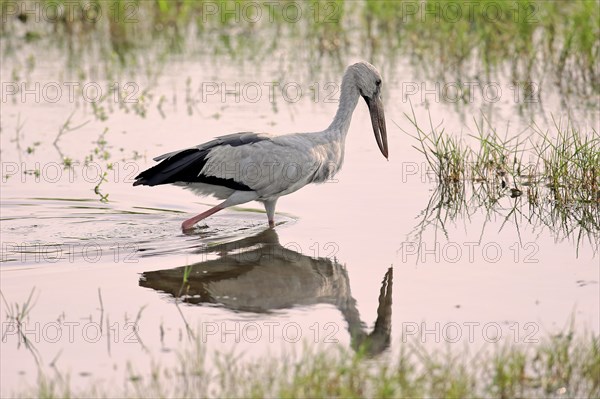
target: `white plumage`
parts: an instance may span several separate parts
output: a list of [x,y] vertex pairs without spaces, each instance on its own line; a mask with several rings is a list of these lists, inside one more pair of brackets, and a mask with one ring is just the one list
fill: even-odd
[[374,66],[363,62],[349,66],[343,77],[339,107],[331,125],[323,131],[312,133],[300,133],[277,136],[247,132],[226,135],[195,147],[169,153],[154,159],[161,163],[137,175],[134,185],[148,185],[173,184],[187,188],[200,195],[212,195],[225,201],[209,210],[183,222],[182,228],[186,230],[192,228],[194,224],[222,209],[254,200],[264,202],[270,226],[274,227],[274,214],[276,202],[279,197],[292,193],[310,183],[321,183],[334,176],[342,166],[344,155],[344,146],[352,115],[361,95],[369,107],[375,138],[382,153],[387,159],[388,151],[386,129],[382,103],[380,98],[381,78]]

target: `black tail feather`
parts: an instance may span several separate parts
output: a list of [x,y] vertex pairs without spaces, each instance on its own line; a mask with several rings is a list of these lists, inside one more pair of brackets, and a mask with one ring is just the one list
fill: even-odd
[[257,142],[271,139],[267,135],[248,132],[242,132],[219,137],[213,140],[196,147],[183,150],[178,152],[165,154],[155,159],[162,161],[158,164],[140,173],[135,179],[134,186],[143,185],[153,186],[180,182],[187,183],[203,183],[227,187],[235,190],[252,191],[250,187],[239,181],[242,176],[236,176],[236,178],[224,178],[200,174],[207,162],[207,156],[211,150],[218,146],[225,145],[233,147],[244,145],[250,145]]
[[202,180],[200,173],[207,161],[206,156],[208,152],[194,148],[183,150],[164,160],[158,164],[140,173],[135,179],[134,186],[143,185],[153,186],[181,182],[201,182]]
[[221,186],[241,191],[252,191],[252,188],[232,178],[224,178],[202,174],[201,172],[207,162],[207,157],[209,150],[193,148],[184,150],[164,159],[162,162],[142,172],[137,176],[133,186],[143,185],[152,186],[175,183],[202,183]]

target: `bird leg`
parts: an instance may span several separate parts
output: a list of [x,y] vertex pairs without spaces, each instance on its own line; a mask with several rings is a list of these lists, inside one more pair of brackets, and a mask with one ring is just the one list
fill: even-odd
[[198,222],[223,209],[233,206],[248,202],[254,200],[258,198],[258,194],[253,191],[234,191],[225,201],[218,205],[183,222],[182,227],[183,231],[189,230]]
[[182,224],[182,230],[184,231],[192,229],[195,224],[200,221],[223,209],[225,209],[220,205],[218,205],[214,207],[189,219],[185,220]]
[[264,204],[268,219],[269,226],[270,228],[274,228],[275,227],[274,216],[277,199],[266,201],[265,200]]

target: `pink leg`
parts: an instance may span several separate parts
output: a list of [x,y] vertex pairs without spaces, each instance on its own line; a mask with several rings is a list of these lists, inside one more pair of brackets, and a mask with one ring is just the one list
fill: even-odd
[[225,209],[220,205],[218,205],[214,207],[183,222],[182,225],[182,229],[183,231],[192,229],[194,225],[198,222],[219,211],[223,209]]
[[189,230],[198,222],[221,210],[231,206],[233,206],[248,202],[254,200],[258,198],[258,194],[253,191],[234,191],[225,201],[218,205],[206,211],[187,220],[182,223],[182,230],[184,231]]

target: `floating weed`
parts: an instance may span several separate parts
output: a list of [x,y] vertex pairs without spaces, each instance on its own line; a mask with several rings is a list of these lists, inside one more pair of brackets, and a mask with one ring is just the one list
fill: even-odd
[[26,152],[29,154],[33,154],[38,146],[42,143],[39,142],[34,142],[32,146],[28,146]]
[[41,176],[41,172],[40,169],[36,168],[37,169],[27,169],[23,171],[23,174],[33,176],[37,179]]
[[73,161],[72,159],[68,157],[64,157],[63,160],[63,165],[65,169],[71,168],[73,165]]

